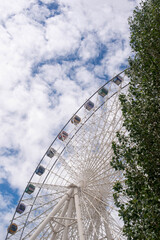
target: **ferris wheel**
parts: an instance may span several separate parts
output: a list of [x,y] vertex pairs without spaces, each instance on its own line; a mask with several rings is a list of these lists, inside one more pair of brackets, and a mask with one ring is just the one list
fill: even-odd
[[121,93],[127,94],[129,81],[124,71],[115,76],[94,93],[78,110],[66,124],[51,144],[39,163],[23,193],[7,231],[6,240],[10,239],[18,240],[22,239],[61,240],[100,240],[104,239],[111,240],[120,240],[124,239],[122,232],[123,222],[119,219],[116,206],[114,205],[113,194],[113,186],[116,181],[124,182],[123,173],[116,171],[109,165],[113,155],[112,142],[116,140],[116,131],[124,131],[122,115],[119,99]]

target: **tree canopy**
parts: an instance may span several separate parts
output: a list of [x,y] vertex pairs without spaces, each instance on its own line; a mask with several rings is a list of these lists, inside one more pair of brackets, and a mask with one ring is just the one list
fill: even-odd
[[127,96],[121,94],[120,98],[124,120],[124,127],[127,131],[126,136],[122,133],[117,133],[118,142],[113,142],[114,155],[111,164],[117,171],[122,171],[125,179],[124,185],[117,181],[114,187],[114,196],[115,202],[119,210],[119,214],[124,222],[124,235],[129,239],[157,240],[160,239],[160,152],[159,154],[160,146],[160,0],[149,0],[141,2],[140,6],[135,9],[132,17],[129,18],[130,32],[130,43],[134,56],[129,58],[129,69],[126,73],[130,79],[129,91]]

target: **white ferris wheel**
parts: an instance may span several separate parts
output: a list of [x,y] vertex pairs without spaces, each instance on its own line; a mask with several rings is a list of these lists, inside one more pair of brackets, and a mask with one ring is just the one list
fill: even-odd
[[116,131],[124,131],[119,96],[122,93],[127,94],[128,88],[128,79],[124,71],[114,77],[94,93],[78,110],[67,123],[49,147],[39,163],[30,180],[19,202],[12,220],[7,230],[6,240],[11,239],[15,240],[26,239],[33,240],[37,239],[42,240],[100,240],[104,239],[111,240],[120,240],[124,239],[122,232],[123,222],[119,219],[113,198],[113,185],[117,180],[124,181],[122,173],[113,169],[110,164],[113,155],[112,142],[116,140]]

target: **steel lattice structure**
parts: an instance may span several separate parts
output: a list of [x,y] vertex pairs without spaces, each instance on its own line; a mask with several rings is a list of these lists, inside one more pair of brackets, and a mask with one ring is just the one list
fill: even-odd
[[[123,71],[109,81],[94,93],[79,109],[67,123],[49,147],[45,154],[42,158],[37,168],[42,165],[46,171],[40,176],[34,172],[28,184],[35,185],[35,190],[31,195],[24,192],[19,202],[25,204],[26,208],[24,212],[20,214],[16,211],[11,222],[17,224],[19,230],[13,235],[7,232],[6,240],[10,239],[18,240],[22,239],[61,240],[100,240],[104,239],[111,240],[123,240],[122,229],[123,224],[118,217],[117,210],[114,204],[113,195],[113,185],[117,180],[124,181],[122,173],[113,169],[110,164],[113,155],[112,142],[116,140],[116,131],[126,131],[123,127],[123,122],[119,99],[119,94],[123,93],[127,95],[128,87],[128,78]],[[90,111],[84,107],[88,101],[94,102],[94,106]],[[64,131],[68,133],[68,138],[59,140],[58,136]],[[76,116],[80,116],[81,120],[78,124],[74,124],[70,121]],[[99,91],[105,87],[109,91],[105,96],[99,95]],[[47,154],[52,147],[56,150],[52,156],[48,157]],[[118,75],[123,81],[116,84],[115,81]]]

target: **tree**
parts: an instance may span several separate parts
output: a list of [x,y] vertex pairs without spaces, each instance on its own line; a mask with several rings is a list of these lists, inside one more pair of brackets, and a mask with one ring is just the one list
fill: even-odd
[[130,79],[129,91],[127,96],[121,95],[120,99],[124,121],[123,127],[127,130],[127,136],[122,133],[117,133],[118,143],[113,142],[114,155],[111,164],[116,171],[122,171],[125,178],[124,184],[117,182],[114,186],[114,195],[115,203],[119,209],[119,214],[124,222],[123,232],[127,239],[156,240],[160,239],[160,152],[159,154],[160,146],[160,0],[148,0],[141,3],[133,12],[133,16],[129,18],[130,32],[130,44],[134,54],[133,58],[129,57],[129,69],[126,73]]

